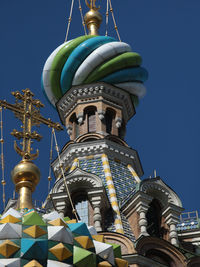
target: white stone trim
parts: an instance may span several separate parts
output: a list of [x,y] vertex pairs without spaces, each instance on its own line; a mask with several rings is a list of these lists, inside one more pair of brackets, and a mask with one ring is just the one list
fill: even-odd
[[68,115],[78,104],[78,100],[80,99],[84,100],[88,102],[94,101],[92,98],[96,97],[95,102],[99,96],[103,96],[110,103],[114,105],[119,105],[123,107],[125,121],[128,121],[135,113],[135,112],[129,93],[117,87],[101,82],[98,83],[89,85],[84,85],[72,87],[58,102],[56,106],[57,106],[58,111],[62,121],[64,123],[65,119]]
[[162,208],[166,207],[169,203],[174,204],[174,205],[182,208],[182,204],[181,201],[175,192],[171,189],[159,178],[151,178],[153,179],[143,180],[143,181],[141,185],[140,190],[141,191],[159,200],[162,206]]
[[[93,155],[95,157],[96,155],[103,154],[107,154],[109,158],[116,158],[122,161],[126,165],[130,164],[135,167],[138,175],[139,177],[144,174],[143,173],[139,158],[137,152],[129,147],[126,147],[122,145],[116,143],[110,140],[103,139],[101,140],[94,141],[90,142],[78,143],[71,144],[63,151],[60,154],[61,163],[64,169],[68,166],[70,166],[75,158],[83,158],[87,156]],[[52,164],[53,170],[56,177],[57,177],[61,174],[60,165],[58,159],[56,159]]]

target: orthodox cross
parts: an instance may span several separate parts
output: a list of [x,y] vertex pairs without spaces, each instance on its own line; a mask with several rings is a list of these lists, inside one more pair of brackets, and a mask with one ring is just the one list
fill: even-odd
[[89,5],[88,0],[85,0],[86,5],[91,9],[95,10],[99,10],[101,8],[99,7],[97,8],[95,4],[96,2],[96,0],[89,0],[90,4]]
[[15,140],[14,146],[17,153],[25,159],[30,160],[36,159],[39,154],[38,149],[35,154],[31,154],[32,149],[31,147],[32,139],[39,141],[41,140],[42,136],[35,131],[31,131],[33,126],[39,126],[41,123],[46,125],[57,130],[64,130],[59,123],[54,123],[51,119],[47,119],[41,116],[40,112],[40,108],[45,106],[37,99],[33,99],[34,94],[28,89],[24,89],[21,94],[19,91],[13,92],[11,93],[15,98],[15,104],[10,104],[4,100],[0,100],[0,106],[7,109],[13,111],[15,115],[18,119],[22,121],[22,127],[23,131],[18,131],[15,129],[10,133],[19,140],[21,139],[23,140],[21,144],[22,146],[22,150],[17,144]]

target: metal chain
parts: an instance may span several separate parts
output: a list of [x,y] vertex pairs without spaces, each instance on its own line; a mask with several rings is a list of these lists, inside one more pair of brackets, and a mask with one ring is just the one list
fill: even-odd
[[68,37],[70,26],[72,19],[72,15],[74,3],[74,0],[72,0],[71,4],[70,15],[68,20],[67,33],[66,31],[65,42],[66,42]]
[[6,183],[5,181],[4,166],[4,150],[3,146],[4,142],[3,135],[3,114],[2,107],[0,107],[0,115],[1,113],[0,117],[1,121],[0,120],[1,136],[0,142],[1,144],[1,159],[2,175],[2,179],[1,181],[3,189],[3,193],[2,195],[4,210],[5,208],[5,187]]
[[106,13],[106,29],[105,36],[108,36],[108,30],[109,16],[109,0],[107,0],[107,4]]
[[52,128],[51,137],[51,144],[49,158],[49,168],[48,183],[48,195],[50,191],[51,181],[52,179],[51,174],[51,165],[53,153],[53,130]]
[[64,181],[64,182],[66,189],[70,202],[72,209],[72,211],[76,218],[77,223],[78,222],[78,218],[75,207],[74,206],[69,190],[66,180],[65,174],[64,173],[63,166],[62,166],[60,157],[59,150],[56,137],[55,131],[53,128],[52,132],[53,131],[54,138],[56,150],[57,152],[59,163],[61,170]]
[[79,8],[81,17],[82,23],[84,30],[85,35],[87,35],[86,27],[83,14],[82,9],[81,2],[82,1],[78,0],[79,2]]
[[111,12],[114,25],[114,27],[116,31],[119,41],[121,42],[121,39],[119,33],[118,28],[116,24],[116,20],[115,19],[113,10],[111,0],[109,0],[110,9],[110,13]]

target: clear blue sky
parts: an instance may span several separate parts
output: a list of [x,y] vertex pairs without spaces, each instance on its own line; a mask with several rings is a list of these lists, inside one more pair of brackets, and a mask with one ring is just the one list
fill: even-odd
[[[119,30],[122,40],[130,44],[133,50],[141,54],[143,59],[143,66],[149,71],[149,79],[146,83],[147,93],[137,109],[137,114],[128,124],[126,140],[129,145],[138,151],[144,170],[143,179],[153,174],[153,170],[157,169],[157,174],[180,196],[186,211],[199,210],[200,166],[199,162],[200,140],[200,107],[199,103],[200,95],[199,77],[200,73],[200,37],[199,33],[200,15],[200,0],[113,0],[113,6]],[[13,102],[14,98],[9,94],[13,90],[19,90],[29,87],[46,106],[41,113],[47,117],[51,117],[54,121],[59,121],[56,111],[48,104],[40,89],[40,82],[41,72],[46,59],[55,48],[64,41],[71,0],[37,0],[33,1],[17,0],[0,0],[0,7],[0,98]],[[7,198],[12,195],[13,187],[10,181],[10,171],[20,159],[13,149],[13,139],[9,134],[17,125],[11,112],[5,110],[4,118],[5,154],[7,189]],[[43,200],[47,192],[47,180],[49,164],[50,134],[49,128],[42,126],[39,130],[45,138],[37,145],[40,149],[40,157],[36,162],[42,173],[41,181],[33,198]],[[77,5],[79,1],[75,0],[75,5],[69,38],[71,39],[84,34]],[[61,147],[69,140],[66,132],[57,135]],[[116,36],[111,21],[109,33],[110,36]],[[96,1],[104,6],[101,12],[105,12],[105,0]],[[105,33],[104,27],[102,26],[101,34]]]

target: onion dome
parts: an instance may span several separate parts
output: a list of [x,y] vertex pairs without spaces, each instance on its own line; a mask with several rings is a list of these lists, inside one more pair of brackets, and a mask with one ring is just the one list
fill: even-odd
[[142,66],[141,68],[142,59],[140,55],[131,51],[131,47],[126,43],[117,41],[116,39],[106,36],[96,36],[89,35],[85,36],[82,36],[64,43],[54,50],[45,63],[42,74],[42,87],[44,92],[51,104],[55,106],[55,103],[73,86],[75,86],[99,82],[105,82],[114,85],[127,91],[132,95],[142,97],[145,93],[145,88],[143,84],[147,79],[148,75],[147,71]]
[[88,228],[86,224],[81,222],[75,223],[67,217],[62,219],[56,211],[49,214],[41,215],[32,209],[19,212],[11,208],[1,217],[0,224],[0,266],[15,267],[41,267],[67,267],[74,266],[78,267],[87,266],[93,267],[100,266],[128,266],[128,262],[122,259],[121,258],[121,253],[120,246],[115,244],[106,244],[102,235],[98,235],[93,227]]

